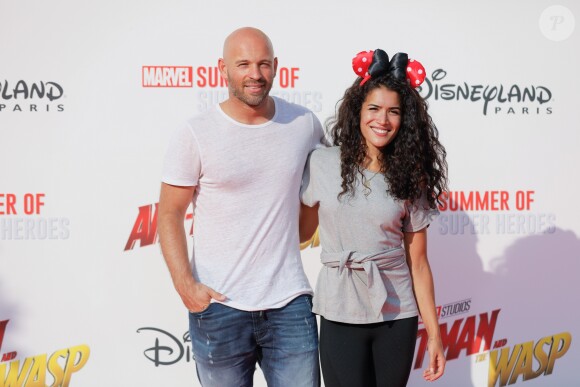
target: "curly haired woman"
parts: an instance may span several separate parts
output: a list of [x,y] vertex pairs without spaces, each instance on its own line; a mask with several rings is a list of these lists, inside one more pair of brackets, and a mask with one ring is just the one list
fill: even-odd
[[424,80],[424,70],[418,61],[409,61],[405,53],[397,53],[391,61],[383,50],[359,53],[353,60],[353,68],[359,77],[346,91],[335,116],[327,124],[334,146],[316,150],[311,154],[304,174],[302,190],[301,240],[308,240],[319,224],[322,267],[317,281],[313,311],[320,315],[320,355],[325,387],[346,386],[405,386],[409,377],[415,349],[419,313],[428,334],[429,369],[423,372],[424,380],[433,381],[442,376],[446,364],[436,313],[433,278],[427,255],[427,228],[437,212],[437,198],[447,187],[446,151],[438,139],[438,132],[427,111],[427,104],[414,88]]

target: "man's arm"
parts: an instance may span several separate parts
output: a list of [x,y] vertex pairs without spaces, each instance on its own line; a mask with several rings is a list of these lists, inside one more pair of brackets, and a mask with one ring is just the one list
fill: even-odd
[[212,298],[221,301],[225,300],[224,296],[195,280],[191,272],[188,256],[186,235],[184,225],[185,214],[195,191],[195,186],[183,187],[162,183],[158,211],[158,230],[162,253],[167,265],[175,288],[187,309],[193,312],[200,311],[207,308]]

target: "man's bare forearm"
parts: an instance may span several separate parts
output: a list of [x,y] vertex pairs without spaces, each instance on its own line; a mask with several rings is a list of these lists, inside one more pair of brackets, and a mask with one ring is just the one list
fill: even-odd
[[162,183],[158,211],[158,231],[162,253],[170,273],[172,280],[177,291],[181,294],[189,286],[196,283],[192,275],[188,257],[188,250],[184,222],[185,214],[193,196],[194,187],[178,187]]
[[158,220],[158,229],[162,253],[168,268],[175,287],[178,291],[184,287],[191,286],[195,281],[192,275],[188,255],[186,235],[183,222],[184,216],[176,212],[163,214],[161,208]]

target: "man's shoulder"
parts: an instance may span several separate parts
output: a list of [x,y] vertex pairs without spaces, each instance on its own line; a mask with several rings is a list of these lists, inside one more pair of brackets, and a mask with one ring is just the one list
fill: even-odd
[[183,122],[183,124],[191,133],[197,134],[207,132],[207,128],[214,128],[218,125],[223,124],[220,120],[220,115],[216,107],[218,105],[210,107],[204,111],[190,114]]
[[311,110],[304,106],[293,102],[290,102],[280,97],[275,96],[271,96],[274,100],[277,106],[280,110],[285,112],[289,111],[293,112],[298,115],[311,114],[315,114]]
[[214,105],[209,107],[208,106],[207,110],[191,113],[188,117],[187,115],[186,122],[189,123],[193,123],[206,121],[209,119],[214,120],[218,112],[217,109],[217,105]]

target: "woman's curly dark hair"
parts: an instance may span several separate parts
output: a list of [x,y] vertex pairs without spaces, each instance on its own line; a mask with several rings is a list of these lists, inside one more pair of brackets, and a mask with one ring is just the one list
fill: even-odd
[[334,144],[340,147],[341,159],[342,192],[338,195],[338,199],[347,193],[349,197],[354,195],[354,184],[358,173],[364,179],[362,172],[366,151],[366,143],[360,129],[361,108],[368,93],[376,88],[383,87],[398,93],[401,106],[401,123],[398,132],[393,140],[381,150],[381,171],[384,175],[389,187],[388,192],[397,199],[414,201],[426,193],[429,208],[435,208],[440,194],[447,190],[447,174],[446,151],[438,139],[438,131],[427,111],[427,103],[407,82],[395,78],[389,74],[370,79],[360,87],[360,77],[346,91],[339,103],[338,113],[327,121],[326,125]]

